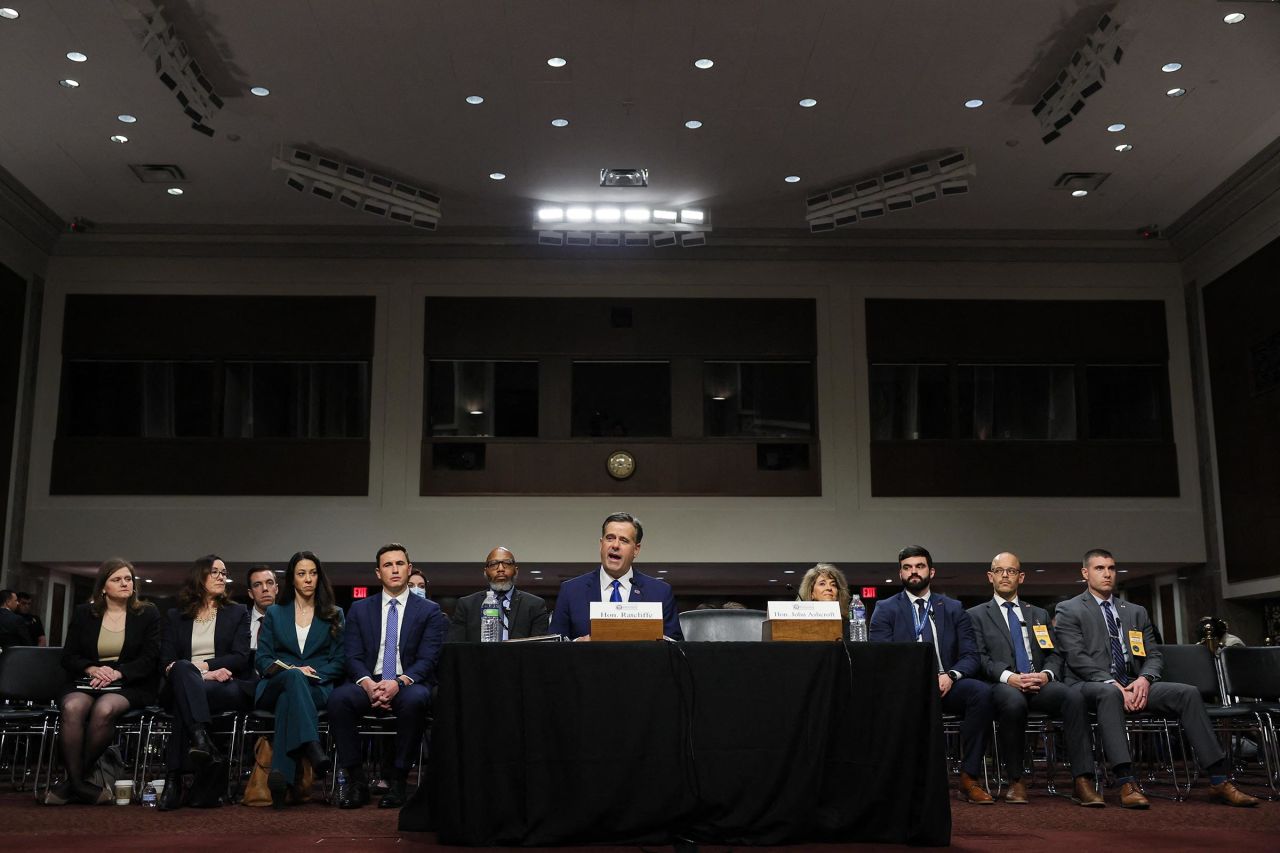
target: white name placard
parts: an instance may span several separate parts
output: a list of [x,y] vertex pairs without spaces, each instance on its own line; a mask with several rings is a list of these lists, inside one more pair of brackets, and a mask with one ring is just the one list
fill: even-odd
[[768,619],[773,620],[800,619],[808,620],[841,619],[838,601],[769,601],[768,606]]
[[590,602],[589,616],[591,620],[603,619],[620,620],[663,620],[662,602]]

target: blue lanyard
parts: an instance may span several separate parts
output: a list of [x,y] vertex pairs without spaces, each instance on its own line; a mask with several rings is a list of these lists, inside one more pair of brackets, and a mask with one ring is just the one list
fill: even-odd
[[913,616],[913,622],[915,626],[915,632],[914,639],[918,641],[923,633],[924,628],[932,617],[933,611],[931,599],[922,611],[913,604],[911,608]]

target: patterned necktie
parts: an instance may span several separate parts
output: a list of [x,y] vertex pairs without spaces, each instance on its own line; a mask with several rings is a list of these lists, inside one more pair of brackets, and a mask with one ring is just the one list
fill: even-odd
[[509,639],[511,601],[510,598],[510,591],[504,593],[501,600],[502,614],[502,641]]
[[1112,664],[1111,668],[1114,679],[1122,686],[1126,686],[1129,682],[1124,654],[1119,633],[1119,627],[1113,614],[1111,601],[1102,602],[1103,610],[1107,625],[1109,635],[1110,653]]
[[389,607],[386,618],[386,627],[381,678],[385,681],[390,680],[395,680],[397,676],[396,668],[396,662],[398,642],[398,599],[391,598],[389,602]]
[[1018,673],[1027,673],[1031,672],[1031,666],[1023,640],[1021,624],[1016,614],[1015,605],[1011,602],[1005,602],[1003,606],[1007,609],[1007,614],[1010,633],[1010,637],[1014,652],[1016,665]]
[[621,584],[619,580],[615,579],[611,584],[612,590],[609,601],[612,602],[622,602],[620,591]]

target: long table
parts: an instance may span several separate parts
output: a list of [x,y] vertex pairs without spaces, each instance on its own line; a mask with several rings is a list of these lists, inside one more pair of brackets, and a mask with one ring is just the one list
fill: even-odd
[[765,845],[805,842],[867,842],[948,845],[950,838],[949,792],[932,649],[915,644],[650,642],[636,643],[450,644],[442,652],[426,781],[400,813],[401,830],[436,830],[440,843],[490,846],[613,843],[668,843],[677,838],[720,844]]

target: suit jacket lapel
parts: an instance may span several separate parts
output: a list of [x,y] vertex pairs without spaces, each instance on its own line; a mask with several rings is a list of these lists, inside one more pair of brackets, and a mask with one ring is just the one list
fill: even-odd
[[517,623],[517,615],[522,597],[522,593],[517,589],[512,588],[510,602],[510,608],[508,614],[508,637],[510,638],[516,627]]
[[598,602],[602,601],[600,584],[601,580],[600,575],[603,571],[603,568],[598,568],[596,573],[592,573],[592,581],[589,585],[587,602]]
[[1034,623],[1029,605],[1024,602],[1020,602],[1020,607],[1023,623],[1026,627],[1028,644],[1030,648],[1030,659],[1034,669],[1039,671],[1042,667],[1045,654],[1035,637],[1035,633],[1032,627]]

